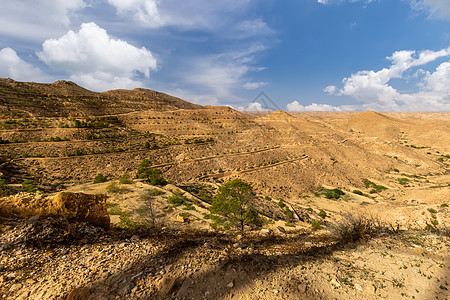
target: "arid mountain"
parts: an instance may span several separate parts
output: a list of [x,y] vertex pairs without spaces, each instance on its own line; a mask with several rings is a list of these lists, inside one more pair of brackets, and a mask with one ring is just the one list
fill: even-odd
[[27,117],[31,116],[38,117],[79,117],[109,115],[153,109],[154,110],[170,110],[182,108],[189,109],[199,109],[201,106],[187,102],[175,97],[149,90],[141,89],[135,89],[131,91],[125,90],[118,90],[101,93],[93,92],[85,89],[72,82],[63,80],[50,84],[23,82],[19,82],[9,79],[0,79],[0,113]]
[[[0,203],[0,297],[8,299],[202,299],[386,299],[447,299],[449,273],[450,134],[450,113],[298,112],[243,113],[227,107],[199,106],[165,94],[143,89],[91,92],[65,80],[49,84],[25,83],[0,78],[0,186],[4,195]],[[220,220],[209,209],[220,188],[235,177],[247,181],[256,193],[250,204],[262,222],[239,233],[220,226]],[[145,160],[169,182],[158,186],[137,178],[138,165]],[[86,216],[110,219],[113,226],[109,232],[90,223]],[[74,208],[71,202],[81,204],[83,199],[94,206]],[[141,234],[143,224],[157,230]],[[65,217],[61,213],[77,217],[81,222]],[[20,219],[15,213],[25,215],[28,219]],[[60,190],[68,197],[56,196]]]
[[[102,93],[91,92],[69,82],[59,81],[53,84],[20,83],[7,79],[1,79],[1,98],[3,118],[1,125],[2,154],[8,163],[3,166],[2,173],[9,174],[8,183],[17,184],[28,178],[33,179],[42,189],[53,189],[57,186],[91,181],[100,171],[113,178],[125,172],[134,172],[141,159],[148,158],[156,166],[160,166],[168,178],[176,181],[225,180],[236,177],[242,177],[253,183],[262,192],[275,196],[285,197],[310,192],[325,185],[350,189],[361,188],[366,177],[384,182],[388,185],[399,187],[394,170],[413,175],[436,174],[436,182],[430,177],[428,183],[417,181],[417,185],[436,185],[439,175],[448,172],[446,153],[450,153],[449,127],[449,114],[441,114],[444,118],[435,118],[431,126],[429,120],[412,115],[389,115],[373,112],[333,114],[301,114],[296,117],[283,111],[277,111],[261,117],[256,117],[236,111],[228,107],[202,107],[158,92],[142,89],[109,91]],[[439,143],[431,143],[438,135]],[[281,183],[277,178],[285,178]]]

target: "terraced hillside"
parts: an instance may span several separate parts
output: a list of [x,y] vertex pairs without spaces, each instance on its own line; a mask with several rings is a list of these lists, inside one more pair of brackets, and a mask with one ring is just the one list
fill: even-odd
[[[305,299],[431,299],[447,299],[449,282],[449,250],[450,158],[450,113],[298,112],[243,113],[227,107],[199,106],[165,94],[141,89],[94,93],[65,80],[50,84],[24,83],[0,78],[0,187],[4,197],[0,199],[0,296],[7,299],[161,299],[180,297],[191,299],[289,299],[301,296]],[[68,224],[66,219],[42,218],[38,215],[25,219],[2,215],[2,205],[10,203],[20,207],[50,202],[56,191],[107,195],[105,204],[113,226],[108,232],[85,223]],[[256,193],[250,205],[265,222],[239,233],[218,227],[210,208],[220,187],[237,177],[251,184]],[[137,169],[145,159],[170,182],[156,186],[137,178]],[[150,221],[157,230],[136,235],[136,225]],[[102,183],[93,183],[94,178],[101,178]]]

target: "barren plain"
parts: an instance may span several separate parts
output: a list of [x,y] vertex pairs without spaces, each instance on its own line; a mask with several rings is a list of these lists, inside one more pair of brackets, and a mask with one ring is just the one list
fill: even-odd
[[[59,81],[52,84],[25,83],[0,78],[0,175],[3,194],[0,205],[0,297],[7,299],[367,299],[449,299],[450,278],[449,239],[450,169],[450,113],[292,112],[243,113],[227,107],[199,106],[168,95],[144,89],[120,90],[98,93],[86,90],[71,82]],[[105,194],[112,227],[108,230],[84,223],[69,226],[66,220],[35,216],[25,218],[2,212],[2,206],[12,205],[21,206],[51,198],[58,192]],[[223,230],[215,226],[209,208],[220,187],[236,177],[250,183],[256,194],[251,205],[265,221],[259,227],[247,226],[245,231]],[[159,170],[168,183],[157,186],[139,178],[138,169],[143,160],[148,160],[149,167]],[[104,178],[101,183],[92,183],[100,173]],[[148,199],[152,201],[149,215]]]

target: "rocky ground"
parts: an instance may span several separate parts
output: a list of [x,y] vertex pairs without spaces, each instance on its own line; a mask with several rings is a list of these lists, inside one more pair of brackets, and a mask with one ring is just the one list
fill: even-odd
[[210,231],[191,231],[175,232],[167,229],[157,232],[138,235],[115,228],[108,231],[83,223],[73,224],[71,232],[67,230],[67,222],[57,219],[20,220],[2,219],[0,241],[0,297],[6,299],[224,299],[447,299],[450,279],[450,261],[448,255],[450,240],[447,236],[428,234],[419,231],[383,232],[356,242],[337,241],[325,230],[312,231],[308,229],[286,234],[276,231],[249,232],[243,235],[223,234]]

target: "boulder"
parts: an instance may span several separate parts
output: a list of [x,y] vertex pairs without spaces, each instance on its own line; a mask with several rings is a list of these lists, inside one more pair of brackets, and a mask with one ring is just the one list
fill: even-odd
[[108,229],[110,226],[110,220],[106,206],[106,195],[93,195],[81,193],[76,193],[62,192],[53,197],[37,197],[33,194],[21,193],[16,195],[3,198],[0,207],[0,214],[6,216],[19,216],[33,220],[33,216],[50,217],[62,217],[74,222],[85,222]]
[[94,225],[106,228],[109,228],[110,224],[110,220],[106,206],[106,195],[92,195],[81,193],[60,192],[54,197],[53,202],[56,209],[61,214],[70,220],[82,222],[87,222]]

